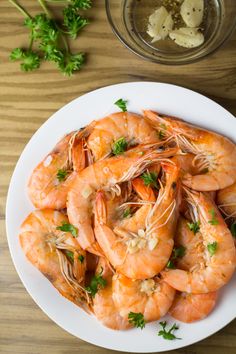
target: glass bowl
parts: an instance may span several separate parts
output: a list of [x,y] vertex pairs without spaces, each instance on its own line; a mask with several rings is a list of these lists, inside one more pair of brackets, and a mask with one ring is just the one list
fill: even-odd
[[[199,60],[219,48],[230,36],[236,27],[236,0],[205,0],[205,13],[204,17],[205,25],[204,30],[205,42],[200,46],[192,49],[184,48],[179,46],[169,39],[156,42],[152,44],[150,36],[146,33],[149,16],[163,3],[163,0],[106,0],[106,10],[108,19],[114,32],[123,44],[134,53],[143,58],[158,63],[170,65],[177,65],[190,63]],[[181,2],[181,0],[172,0],[177,1]]]

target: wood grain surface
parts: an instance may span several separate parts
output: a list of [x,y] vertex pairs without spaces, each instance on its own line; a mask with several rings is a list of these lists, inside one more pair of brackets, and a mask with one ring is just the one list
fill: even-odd
[[[94,0],[94,7],[89,13],[91,24],[85,30],[74,46],[88,53],[87,64],[82,71],[71,78],[65,78],[49,63],[44,63],[39,71],[26,74],[20,71],[17,63],[9,63],[8,56],[12,48],[23,45],[27,43],[27,33],[22,24],[22,16],[5,0],[0,0],[0,7],[0,222],[1,226],[0,253],[0,353],[20,353],[40,354],[44,352],[49,354],[90,353],[107,353],[111,351],[88,344],[70,335],[53,323],[35,304],[24,288],[15,270],[11,260],[7,244],[5,230],[5,204],[7,191],[11,175],[15,165],[25,145],[34,133],[54,112],[73,99],[96,88],[116,83],[141,80],[156,81],[171,83],[184,86],[202,93],[218,102],[231,112],[236,115],[236,40],[235,35],[217,52],[201,61],[190,65],[177,67],[168,67],[159,65],[141,60],[126,49],[115,37],[106,19],[104,0]],[[234,354],[236,350],[236,320],[218,333],[203,341],[189,347],[177,350],[171,353],[192,354],[220,354],[224,352],[228,354]],[[37,1],[25,0],[20,3],[27,5],[30,12],[34,13],[39,10]]]

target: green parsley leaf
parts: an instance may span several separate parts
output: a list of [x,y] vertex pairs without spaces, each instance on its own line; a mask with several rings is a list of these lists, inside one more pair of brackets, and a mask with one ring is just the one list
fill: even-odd
[[121,138],[114,142],[113,146],[112,147],[112,151],[114,155],[117,155],[122,154],[127,150],[128,144],[125,138],[123,137],[121,137]]
[[200,221],[192,223],[187,223],[187,225],[189,228],[194,234],[195,235],[198,231],[199,233],[200,227]]
[[216,253],[217,247],[218,245],[216,241],[212,243],[209,243],[207,246],[208,251],[210,254],[210,256],[212,256]]
[[76,71],[80,70],[85,60],[85,56],[84,53],[80,53],[76,54],[69,54],[64,57],[64,60],[60,61],[62,62],[59,62],[58,66],[63,74],[67,76],[71,76],[72,75],[74,71]]
[[66,250],[65,253],[66,255],[73,264],[74,261],[74,253],[70,251]]
[[35,70],[35,69],[39,68],[40,64],[40,58],[38,54],[38,53],[35,52],[30,50],[24,50],[19,48],[15,48],[11,53],[10,56],[10,60],[14,61],[19,60],[21,60],[21,70],[26,72]]
[[84,256],[83,255],[79,255],[78,258],[81,263],[85,262],[84,261]]
[[64,25],[67,29],[69,35],[74,39],[76,39],[80,30],[88,24],[89,22],[88,20],[84,18],[79,15],[77,10],[76,7],[72,6],[73,5],[68,5],[63,11]]
[[128,101],[126,100],[121,99],[117,100],[114,104],[120,108],[123,112],[126,112],[127,110],[127,103]]
[[160,130],[156,133],[158,133],[158,136],[160,140],[163,140],[165,137],[165,132],[164,134],[163,130]]
[[129,218],[131,215],[131,210],[132,209],[128,208],[123,212],[123,218]]
[[66,232],[70,232],[75,238],[78,237],[78,229],[76,227],[69,223],[65,223],[65,222],[61,225],[63,226],[59,226],[55,229],[60,230]]
[[141,175],[142,180],[143,179],[145,186],[156,187],[154,188],[159,189],[157,182],[157,173],[153,172],[146,172]]
[[230,229],[233,237],[236,238],[236,222],[235,222],[231,225]]
[[131,312],[128,314],[128,318],[129,322],[130,323],[136,327],[142,329],[145,327],[145,323],[144,316],[142,313],[137,313]]
[[162,337],[167,340],[182,339],[177,337],[172,333],[172,332],[179,329],[179,328],[176,324],[176,323],[173,324],[171,328],[167,331],[166,328],[167,323],[166,321],[164,322],[160,322],[160,324],[162,328],[163,329],[158,332],[158,336],[162,336]]
[[92,297],[96,297],[95,296],[99,289],[103,289],[107,285],[107,281],[101,275],[103,272],[103,268],[100,273],[92,277],[91,282],[90,280],[90,285],[85,288],[89,294],[91,294]]
[[175,269],[175,265],[173,260],[169,260],[166,266],[168,269]]
[[86,10],[90,8],[91,8],[92,4],[92,1],[90,0],[71,0],[72,3],[74,7],[78,8],[76,9],[81,9]]
[[68,174],[67,170],[65,169],[59,169],[57,173],[57,178],[59,182],[61,182],[65,180]]
[[209,214],[210,213],[212,218],[210,218],[212,219],[208,221],[209,224],[214,225],[218,225],[219,223],[219,222],[216,218],[216,213],[214,209],[210,209],[212,210],[209,210]]
[[182,258],[185,254],[186,248],[184,246],[180,246],[178,247],[173,249],[173,258],[175,259],[179,257]]
[[24,51],[20,48],[16,48],[14,49],[13,49],[10,55],[10,59],[11,61],[15,61],[18,60],[23,59],[24,53]]

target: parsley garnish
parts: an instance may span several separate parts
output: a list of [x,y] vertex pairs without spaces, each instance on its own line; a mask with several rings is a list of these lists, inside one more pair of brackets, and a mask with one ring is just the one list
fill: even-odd
[[73,264],[74,261],[74,253],[70,251],[66,250],[65,253],[66,255]]
[[131,210],[132,209],[128,208],[123,212],[123,218],[129,218],[131,215]]
[[208,251],[210,254],[210,256],[212,256],[216,253],[217,247],[217,243],[216,241],[212,243],[209,243],[207,246]]
[[83,255],[79,255],[78,258],[81,263],[85,262],[84,261],[84,256]]
[[187,225],[189,228],[194,234],[195,235],[198,231],[199,233],[200,227],[200,221],[192,223],[187,223]]
[[208,221],[209,224],[214,225],[218,225],[219,223],[219,222],[216,218],[216,213],[214,209],[210,209],[212,210],[209,210],[209,214],[210,213],[212,218],[210,218],[212,219]]
[[235,222],[231,225],[230,229],[233,237],[236,238],[236,222]]
[[98,274],[92,277],[91,282],[90,280],[90,285],[85,288],[89,294],[91,294],[92,297],[96,297],[95,296],[99,289],[103,289],[107,285],[107,281],[100,275],[103,273],[103,269],[100,270],[102,271]]
[[57,173],[57,178],[59,182],[61,182],[65,180],[68,174],[67,170],[63,169],[59,169]]
[[184,246],[180,246],[178,247],[173,249],[171,257],[166,266],[169,269],[174,269],[175,267],[175,262],[177,258],[182,258],[185,254],[186,248]]
[[158,131],[158,136],[160,140],[163,140],[165,137],[165,133],[161,130]]
[[149,172],[149,171],[147,172],[142,174],[141,177],[143,179],[145,187],[146,186],[155,187],[157,189],[159,189],[157,181],[157,173],[153,172]]
[[128,144],[125,138],[123,137],[121,137],[121,138],[114,142],[113,146],[112,147],[112,151],[114,155],[117,155],[122,154],[126,151]]
[[60,230],[66,232],[70,232],[73,236],[74,237],[78,237],[78,229],[76,227],[69,223],[65,223],[65,222],[61,225],[63,226],[59,226],[55,229]]
[[[10,55],[10,60],[15,61],[21,61],[21,69],[24,71],[31,71],[39,68],[40,64],[43,60],[54,62],[61,72],[69,77],[76,71],[80,70],[84,62],[84,53],[71,53],[67,40],[68,36],[75,39],[82,28],[90,22],[81,16],[78,11],[81,9],[85,10],[91,7],[91,0],[67,0],[68,6],[63,8],[63,21],[60,23],[56,20],[50,12],[44,0],[38,0],[44,12],[32,16],[15,0],[11,0],[11,4],[15,6],[25,17],[24,25],[29,31],[29,44],[27,49],[15,48]],[[57,2],[57,0],[51,0],[51,2]],[[34,46],[35,50],[31,50]]]
[[144,315],[141,313],[130,312],[128,315],[128,317],[129,323],[130,323],[136,327],[142,329],[146,326],[145,325]]
[[126,100],[121,99],[117,100],[114,104],[120,108],[123,112],[126,112],[127,110],[127,103],[128,101]]
[[160,322],[160,324],[162,328],[158,333],[158,336],[162,336],[162,337],[167,340],[182,339],[177,337],[172,333],[172,332],[179,329],[179,328],[176,324],[176,323],[173,324],[171,328],[167,331],[166,328],[167,323],[166,321],[164,322]]

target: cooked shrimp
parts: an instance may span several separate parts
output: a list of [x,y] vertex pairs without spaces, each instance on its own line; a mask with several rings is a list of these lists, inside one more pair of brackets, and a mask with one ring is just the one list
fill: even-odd
[[19,237],[21,246],[26,256],[31,263],[42,272],[59,292],[65,297],[76,304],[80,306],[90,305],[90,300],[84,288],[84,283],[86,267],[86,256],[70,233],[60,231],[58,228],[64,223],[68,223],[68,218],[63,214],[57,211],[49,210],[37,210],[29,214],[21,226]]
[[125,138],[128,144],[128,145],[132,146],[140,144],[144,144],[155,143],[159,141],[158,137],[151,125],[140,116],[136,114],[127,112],[118,112],[110,115],[96,122],[96,124],[88,139],[88,147],[92,152],[95,161],[96,161],[107,156],[111,153],[114,142],[121,138]]
[[112,283],[112,278],[113,274],[106,260],[101,257],[98,264],[97,268],[96,273],[100,273],[102,269],[102,275],[103,279],[105,279],[107,283],[104,289],[100,289],[96,294],[93,303],[93,307],[94,313],[98,320],[104,325],[112,329],[118,330],[122,330],[130,328],[131,326],[128,321],[127,316],[122,317],[119,312],[114,303],[112,295],[113,294]]
[[174,289],[162,280],[157,277],[152,279],[138,280],[133,280],[119,274],[115,274],[113,277],[113,299],[116,306],[119,310],[120,315],[127,319],[129,312],[142,313],[146,322],[156,321],[167,313],[174,299],[175,293]]
[[220,213],[212,200],[206,195],[202,193],[186,190],[191,205],[192,205],[194,214],[199,218],[200,226],[200,231],[202,235],[205,249],[204,256],[204,263],[202,263],[195,269],[187,271],[179,269],[175,269],[163,272],[164,280],[170,285],[179,291],[198,294],[199,293],[206,293],[215,291],[223,286],[229,281],[235,270],[236,260],[236,253],[232,236]]
[[227,218],[234,218],[236,221],[236,183],[235,183],[226,188],[219,191],[218,190],[217,197],[217,202],[218,206]]
[[146,110],[144,113],[146,118],[158,129],[162,128],[167,136],[175,138],[178,145],[184,152],[188,152],[195,155],[194,162],[195,167],[199,169],[201,173],[193,175],[187,172],[183,181],[186,186],[195,190],[202,191],[209,191],[222,189],[236,182],[236,145],[225,137],[210,131],[204,130],[182,121],[176,118],[171,117],[161,116],[151,111]]
[[62,209],[66,207],[67,194],[75,175],[73,171],[77,172],[85,168],[85,162],[86,164],[83,138],[88,132],[91,127],[90,126],[79,132],[73,132],[62,138],[54,148],[51,153],[46,156],[43,161],[39,163],[37,167],[33,171],[28,184],[28,191],[30,199],[36,208],[41,208]]
[[[181,293],[176,293],[174,301],[169,311],[170,315],[180,321],[190,323],[205,318],[213,309],[216,303],[217,295],[216,291],[204,294],[190,294],[183,292]],[[204,262],[204,249],[202,236],[200,232],[196,230],[195,232],[191,231],[189,226],[191,226],[185,218],[180,217],[175,238],[175,243],[176,247],[184,247],[185,251],[183,256],[177,258],[175,264],[176,268],[188,271],[195,269]]]
[[169,314],[176,319],[183,322],[189,323],[200,320],[204,319],[214,308],[216,303],[217,297],[217,292],[211,292],[203,294],[190,294],[181,292],[183,293],[177,293],[174,300],[172,305],[169,311]]
[[137,234],[130,233],[122,237],[115,234],[112,228],[108,227],[106,223],[106,201],[103,191],[97,192],[96,202],[95,225],[95,232],[96,238],[105,255],[116,270],[126,276],[133,279],[142,279],[151,278],[157,274],[164,268],[170,256],[173,246],[173,237],[178,217],[179,195],[179,170],[177,166],[173,164],[162,164],[166,174],[166,183],[165,187],[161,186],[157,199],[147,216],[145,224],[146,224],[145,230],[139,230]]
[[169,156],[176,152],[175,148],[162,151],[158,151],[147,149],[146,151],[144,147],[139,147],[128,151],[122,155],[99,161],[83,170],[77,175],[68,194],[68,198],[67,209],[70,222],[78,228],[79,232],[78,242],[79,242],[82,248],[99,255],[102,254],[101,250],[95,240],[92,225],[92,203],[94,199],[96,191],[103,188],[107,190],[113,189],[120,193],[120,188],[118,184],[127,181],[141,173],[145,168],[156,160],[160,160]]

